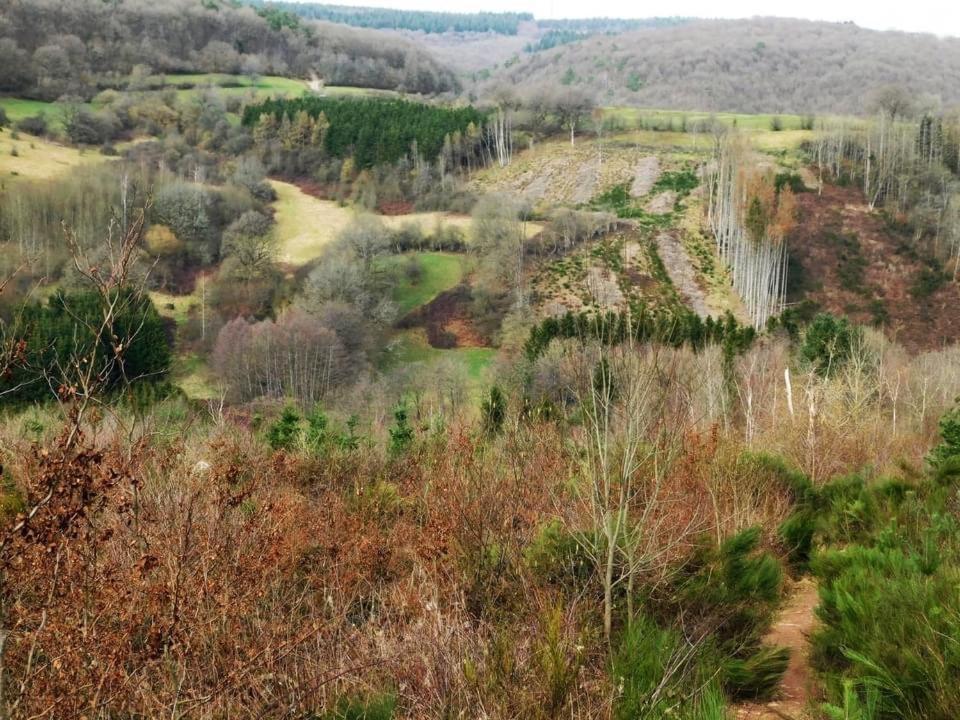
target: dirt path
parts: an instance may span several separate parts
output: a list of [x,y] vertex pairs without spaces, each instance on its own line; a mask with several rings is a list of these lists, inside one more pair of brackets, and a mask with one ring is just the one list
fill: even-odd
[[809,665],[809,636],[815,625],[814,609],[818,603],[817,585],[810,579],[804,578],[793,587],[791,597],[765,639],[768,644],[790,647],[791,653],[789,662],[777,699],[766,703],[752,703],[739,706],[735,716],[737,720],[810,720],[808,711],[811,701],[815,697],[812,670]]
[[655,154],[641,159],[636,165],[630,192],[631,197],[638,198],[645,196],[650,192],[658,179],[660,175],[660,164],[659,159]]
[[709,314],[705,293],[697,283],[693,263],[679,239],[668,233],[660,233],[655,240],[658,253],[672,282],[683,299],[689,304],[690,308],[702,318],[706,318]]

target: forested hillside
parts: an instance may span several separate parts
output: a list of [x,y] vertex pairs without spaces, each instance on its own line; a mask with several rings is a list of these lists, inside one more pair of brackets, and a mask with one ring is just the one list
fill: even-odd
[[960,39],[868,30],[853,25],[767,18],[747,20],[704,20],[613,35],[600,35],[525,57],[494,74],[492,82],[529,90],[553,83],[585,88],[595,93],[599,102],[647,107],[742,112],[862,112],[867,91],[886,84],[905,84],[934,107],[960,103]]
[[0,5],[0,90],[51,101],[65,95],[88,98],[104,87],[124,87],[131,74],[216,72],[232,74],[273,75],[308,78],[315,73],[328,83],[429,93],[453,90],[457,83],[450,72],[440,67],[430,56],[404,40],[327,23],[317,23],[275,11],[257,10],[214,0],[173,0],[161,3],[133,0],[115,4],[89,0],[10,0]]
[[429,33],[458,32],[489,32],[515,36],[519,23],[533,20],[532,14],[525,12],[494,13],[490,12],[468,13],[416,11],[369,7],[344,6],[311,2],[267,2],[257,1],[250,4],[260,7],[267,7],[294,14],[301,17],[368,28],[417,30]]

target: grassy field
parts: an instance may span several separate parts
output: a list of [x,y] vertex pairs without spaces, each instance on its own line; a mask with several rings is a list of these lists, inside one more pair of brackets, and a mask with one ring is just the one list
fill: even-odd
[[783,130],[801,129],[804,116],[787,114],[780,115],[772,114],[712,113],[696,111],[677,111],[619,106],[604,108],[604,115],[618,120],[629,126],[637,127],[642,120],[645,124],[664,126],[672,125],[679,131],[686,122],[687,129],[692,130],[695,125],[714,120],[727,126],[747,130],[771,130],[775,119],[779,120]]
[[427,252],[391,256],[385,259],[384,265],[402,268],[404,264],[415,258],[419,263],[422,275],[417,283],[411,283],[403,272],[398,273],[399,282],[393,294],[401,316],[406,314],[412,310],[433,300],[437,295],[458,285],[464,277],[464,256],[459,254],[436,252]]
[[[280,247],[280,261],[300,267],[318,257],[326,246],[357,216],[357,210],[342,206],[333,201],[319,199],[305,193],[293,184],[274,180],[270,182],[279,196],[275,204],[277,226],[275,230]],[[399,227],[407,223],[418,223],[424,233],[432,233],[439,223],[460,227],[465,232],[469,229],[470,218],[466,216],[435,212],[395,216],[384,216],[380,219],[389,227]]]
[[39,115],[45,116],[50,124],[56,126],[60,123],[60,109],[55,103],[12,97],[0,97],[0,106],[5,112],[10,122],[15,123],[27,117]]
[[180,388],[188,398],[198,400],[206,400],[218,397],[220,392],[217,380],[203,358],[194,354],[176,356],[171,369],[171,381]]
[[192,309],[199,307],[201,302],[199,280],[193,293],[186,295],[174,295],[158,291],[150,291],[148,294],[161,315],[172,319],[178,324],[182,324],[188,319]]
[[391,362],[399,364],[420,363],[430,366],[451,359],[463,367],[473,392],[480,391],[487,379],[487,372],[496,353],[495,348],[470,347],[447,349],[434,348],[429,345],[422,328],[401,332],[397,338],[397,342],[392,351]]
[[[253,99],[279,95],[297,97],[309,91],[308,82],[299,79],[274,76],[261,76],[254,79],[248,76],[220,74],[181,74],[176,75],[152,76],[145,86],[152,88],[141,92],[160,92],[172,89],[178,100],[186,100],[210,89],[214,89],[223,96],[238,96]],[[58,130],[61,126],[59,106],[55,103],[14,97],[0,97],[0,105],[11,122],[15,123],[27,117],[45,115],[52,130]],[[355,96],[397,96],[395,91],[343,86],[327,86],[320,89],[321,94]],[[95,109],[101,106],[96,101],[82,104]],[[191,88],[177,87],[186,84],[193,84]]]
[[13,139],[11,130],[4,130],[0,135],[0,188],[19,179],[43,180],[54,178],[71,168],[86,163],[105,162],[106,158],[93,149],[81,150],[24,134],[20,134],[18,139]]

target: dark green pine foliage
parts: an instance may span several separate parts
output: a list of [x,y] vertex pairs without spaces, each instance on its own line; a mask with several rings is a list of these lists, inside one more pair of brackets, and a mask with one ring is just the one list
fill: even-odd
[[287,405],[282,412],[280,417],[270,426],[267,432],[267,441],[271,448],[275,450],[283,449],[287,450],[292,449],[298,444],[302,435],[301,418],[296,408],[292,405]]
[[[110,366],[105,390],[111,391],[139,383],[165,381],[171,362],[171,351],[164,324],[148,296],[123,288],[115,304],[116,316],[109,332],[103,333],[98,343],[96,334],[102,323],[102,299],[94,292],[57,293],[45,303],[26,306],[14,331],[16,343],[21,343],[22,350],[9,372],[0,378],[0,392],[8,391],[6,399],[31,402],[51,399],[57,388],[51,386],[51,382],[75,384],[78,376],[70,360],[94,356],[97,369]],[[116,340],[121,344],[120,361],[114,361]]]
[[488,398],[484,399],[481,405],[482,422],[484,433],[488,435],[495,435],[500,433],[506,418],[507,405],[505,396],[499,386],[494,385],[491,389]]
[[243,125],[254,126],[263,115],[273,114],[279,121],[285,114],[292,120],[301,109],[316,119],[322,112],[330,124],[324,136],[324,149],[329,155],[341,158],[352,157],[358,168],[367,168],[383,164],[391,164],[409,155],[414,144],[421,156],[432,161],[442,152],[445,138],[456,133],[466,134],[471,126],[479,131],[486,115],[471,106],[454,108],[431,105],[399,99],[367,98],[339,98],[308,96],[295,99],[272,99],[245,108],[243,116]]
[[582,313],[578,314],[568,313],[559,318],[548,318],[532,328],[524,347],[527,360],[534,361],[545,352],[552,340],[559,338],[595,339],[606,345],[617,345],[630,338],[639,342],[654,341],[677,347],[688,344],[697,351],[710,344],[723,344],[725,351],[735,354],[748,349],[757,335],[753,328],[740,325],[731,314],[718,320],[708,316],[705,320],[686,308],[658,310],[639,305],[629,315],[612,312],[601,314]]
[[408,411],[405,405],[401,403],[394,411],[395,426],[389,429],[389,451],[391,456],[398,456],[404,454],[412,445],[414,438],[414,428],[409,424],[408,415]]

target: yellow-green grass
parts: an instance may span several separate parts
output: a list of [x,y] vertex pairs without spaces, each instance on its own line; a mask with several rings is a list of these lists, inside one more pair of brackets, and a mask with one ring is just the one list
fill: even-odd
[[396,343],[391,352],[391,363],[403,364],[422,363],[428,367],[450,359],[463,366],[472,391],[477,392],[488,379],[488,371],[496,354],[495,348],[469,347],[446,349],[433,348],[428,343],[423,329],[418,328],[398,334]]
[[712,120],[728,126],[748,130],[772,130],[774,120],[778,119],[783,129],[801,129],[804,116],[792,114],[755,114],[733,113],[712,113],[700,111],[680,111],[620,106],[603,108],[604,116],[615,118],[635,127],[641,121],[656,125],[668,125],[672,123],[679,131],[685,120],[688,130],[692,130],[694,125]]
[[368,88],[349,86],[323,86],[316,91],[321,95],[342,96],[366,96],[395,97],[400,95],[399,92],[392,90]]
[[[277,200],[275,204],[276,234],[279,246],[279,261],[296,266],[302,266],[319,257],[323,251],[358,214],[358,209],[343,206],[336,202],[313,197],[291,183],[271,180],[271,184],[277,193]],[[427,212],[393,216],[380,216],[386,227],[398,228],[410,222],[419,225],[423,233],[430,234],[440,225],[455,226],[467,233],[471,221],[468,216],[439,212]],[[528,232],[531,236],[543,229],[538,223],[528,223]]]
[[189,399],[204,400],[215,398],[220,395],[219,383],[203,358],[196,354],[176,355],[171,370],[171,381],[181,389]]
[[279,259],[283,262],[298,266],[304,265],[319,256],[323,250],[351,221],[355,215],[354,211],[331,201],[320,200],[305,193],[293,184],[277,181],[270,181],[277,194],[277,200],[275,204],[276,235],[279,247]]
[[192,310],[200,306],[201,301],[200,294],[200,285],[198,281],[197,287],[193,293],[185,295],[176,295],[165,293],[161,291],[150,291],[149,295],[160,315],[173,319],[178,325],[186,322]]
[[0,187],[20,179],[37,180],[45,180],[55,178],[72,168],[87,163],[104,162],[106,158],[93,149],[82,150],[21,133],[18,139],[13,139],[13,134],[7,129],[0,133]]
[[[460,254],[437,252],[425,252],[386,257],[383,262],[385,267],[393,266],[399,268],[398,282],[394,292],[394,299],[397,304],[400,314],[404,315],[416,308],[428,303],[441,293],[458,285],[464,277],[464,256]],[[419,263],[421,271],[420,279],[414,285],[402,271],[404,263],[415,260]]]
[[40,115],[46,116],[49,123],[59,122],[59,109],[54,103],[13,97],[1,97],[0,106],[5,112],[10,122],[15,123],[25,118]]

